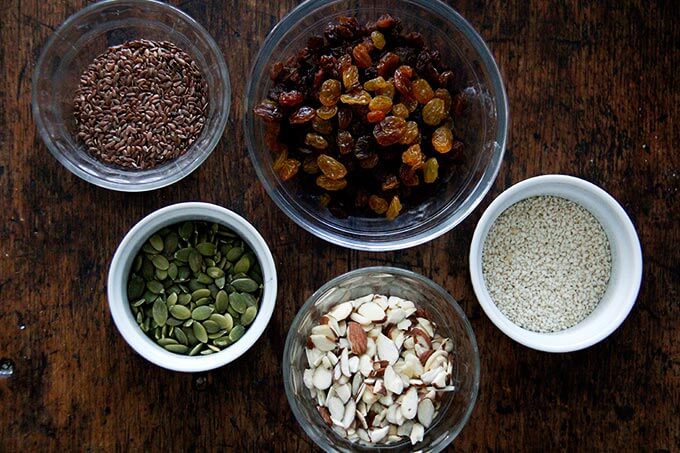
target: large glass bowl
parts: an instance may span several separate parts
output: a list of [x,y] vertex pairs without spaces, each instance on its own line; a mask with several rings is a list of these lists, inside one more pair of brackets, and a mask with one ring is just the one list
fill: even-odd
[[[330,242],[354,249],[379,251],[401,249],[424,243],[449,231],[471,213],[491,187],[500,167],[505,148],[508,124],[508,105],[500,73],[488,48],[469,23],[451,8],[437,0],[364,0],[360,2],[349,0],[308,0],[293,10],[271,31],[257,57],[248,82],[244,125],[248,149],[259,178],[272,199],[292,220],[311,233]],[[346,219],[335,218],[313,198],[290,181],[283,183],[272,168],[272,155],[265,143],[263,122],[252,113],[253,107],[265,99],[272,83],[269,77],[269,69],[273,63],[284,60],[303,47],[310,35],[322,35],[324,26],[338,16],[356,16],[362,22],[375,19],[387,12],[402,20],[405,29],[421,32],[429,46],[440,51],[442,61],[455,70],[470,106],[464,124],[456,124],[457,131],[467,145],[466,156],[462,165],[441,191],[429,201],[404,212],[394,221],[383,219],[350,217]]]
[[368,267],[346,273],[326,283],[309,298],[298,312],[289,330],[285,344],[283,360],[283,376],[286,395],[294,415],[308,436],[324,451],[374,451],[405,452],[414,450],[409,440],[398,443],[373,447],[351,442],[340,436],[323,422],[316,408],[316,400],[311,398],[302,377],[307,364],[305,345],[312,328],[319,323],[320,317],[336,304],[370,294],[381,294],[401,297],[414,302],[417,307],[424,308],[430,313],[441,335],[452,339],[454,346],[454,363],[453,378],[457,391],[445,394],[439,414],[425,433],[423,441],[414,446],[420,451],[435,452],[445,449],[461,431],[472,413],[477,397],[480,380],[480,363],[476,339],[469,322],[462,309],[450,295],[440,286],[420,275],[406,270],[390,267]]
[[[178,9],[160,2],[149,0],[109,0],[90,5],[72,16],[50,37],[37,62],[32,83],[32,104],[33,116],[42,139],[55,158],[69,170],[86,181],[110,189],[133,192],[152,190],[172,184],[195,170],[212,152],[222,135],[228,118],[231,99],[230,83],[227,67],[220,49],[205,29],[190,17]],[[73,111],[73,98],[83,71],[94,59],[108,48],[131,40],[142,39],[170,41],[192,56],[201,69],[209,90],[209,111],[201,135],[181,157],[147,170],[131,170],[105,164],[90,155],[83,144],[76,140],[76,127]]]

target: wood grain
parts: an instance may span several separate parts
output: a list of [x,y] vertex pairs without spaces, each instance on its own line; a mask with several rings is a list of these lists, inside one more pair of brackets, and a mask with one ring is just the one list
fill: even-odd
[[[505,161],[492,192],[467,220],[443,237],[405,252],[371,253],[348,251],[307,235],[278,210],[259,184],[247,156],[242,133],[242,100],[249,69],[266,34],[297,1],[217,0],[173,2],[205,26],[224,51],[233,84],[233,110],[224,137],[211,157],[189,177],[167,188],[143,194],[124,194],[97,188],[72,175],[52,158],[38,136],[30,112],[30,81],[37,56],[49,35],[68,17],[86,4],[84,0],[5,0],[0,7],[0,359],[14,361],[14,376],[0,379],[0,451],[203,451],[310,451],[316,449],[297,424],[284,397],[280,362],[288,326],[305,298],[329,278],[365,265],[392,264],[423,273],[449,290],[468,314],[478,338],[482,363],[482,383],[476,410],[452,448],[463,451],[680,451],[680,205],[677,198],[680,185],[680,133],[677,119],[680,115],[680,8],[672,1],[494,1],[462,0],[451,4],[475,26],[491,47],[507,83],[512,125]],[[558,355],[535,352],[512,342],[494,327],[478,306],[469,280],[466,255],[475,224],[490,201],[509,185],[534,175],[557,172],[579,176],[603,187],[622,203],[638,229],[645,259],[643,284],[637,304],[624,324],[606,340],[582,352]],[[169,372],[145,362],[126,345],[111,322],[106,302],[105,279],[111,256],[126,231],[145,214],[170,203],[197,199],[227,206],[251,220],[270,244],[280,273],[279,303],[268,329],[253,349],[231,366],[209,373],[193,375]]]

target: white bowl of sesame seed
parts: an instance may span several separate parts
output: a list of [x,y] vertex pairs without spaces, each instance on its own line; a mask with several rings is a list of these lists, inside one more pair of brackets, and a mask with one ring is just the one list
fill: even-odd
[[475,230],[470,250],[470,270],[473,287],[480,304],[491,321],[504,333],[517,342],[534,349],[549,352],[569,352],[586,348],[604,339],[620,326],[636,302],[642,276],[642,253],[636,230],[622,206],[610,195],[596,185],[575,177],[563,175],[544,175],[525,180],[511,187],[495,199],[483,214]]

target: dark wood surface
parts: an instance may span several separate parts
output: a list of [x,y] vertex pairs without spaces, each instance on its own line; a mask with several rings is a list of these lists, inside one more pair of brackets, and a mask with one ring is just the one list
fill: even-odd
[[[368,265],[393,264],[422,273],[447,288],[468,314],[479,341],[482,366],[481,390],[473,416],[452,448],[463,451],[680,451],[680,208],[677,197],[680,184],[680,76],[680,8],[675,1],[584,1],[580,2],[470,1],[450,2],[475,26],[491,47],[504,76],[510,101],[511,133],[503,167],[491,193],[470,217],[450,233],[427,244],[399,253],[363,253],[330,245],[302,231],[274,206],[257,180],[246,153],[241,126],[245,79],[264,36],[297,1],[173,1],[207,28],[225,53],[233,86],[232,114],[222,141],[208,160],[189,177],[167,188],[143,194],[126,194],[100,189],[73,176],[52,158],[39,138],[30,113],[30,83],[36,59],[48,36],[68,17],[86,4],[84,0],[5,0],[0,3],[0,358],[13,362],[14,374],[0,379],[0,451],[76,450],[81,451],[198,451],[209,449],[244,451],[309,451],[315,448],[296,423],[285,398],[280,365],[286,331],[302,302],[325,281],[349,270]],[[475,299],[468,274],[467,252],[476,222],[489,202],[512,183],[547,172],[577,175],[603,187],[622,203],[638,229],[644,253],[644,278],[638,302],[624,324],[606,340],[584,351],[561,355],[536,352],[514,343],[491,324]],[[148,363],[129,348],[112,324],[106,301],[106,276],[110,260],[119,241],[135,222],[157,208],[189,199],[218,203],[246,216],[266,237],[277,262],[280,284],[277,307],[269,327],[255,347],[235,363],[211,373],[195,375],[169,372]]]

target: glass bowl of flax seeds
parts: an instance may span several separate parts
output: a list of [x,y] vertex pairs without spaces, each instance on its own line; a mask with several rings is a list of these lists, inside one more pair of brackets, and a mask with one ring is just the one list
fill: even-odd
[[150,0],[109,0],[88,6],[67,19],[49,39],[38,60],[32,82],[32,111],[39,133],[53,156],[72,173],[93,184],[115,190],[133,192],[152,190],[170,185],[191,173],[210,155],[221,137],[229,115],[231,92],[228,70],[220,49],[206,30],[188,15],[170,5]]

